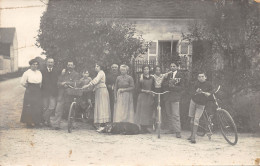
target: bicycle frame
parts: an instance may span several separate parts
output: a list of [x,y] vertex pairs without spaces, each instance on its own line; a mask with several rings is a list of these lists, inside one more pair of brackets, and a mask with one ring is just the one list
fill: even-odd
[[164,91],[166,92],[159,93],[152,91],[147,90],[143,90],[143,92],[150,93],[155,94],[153,95],[158,95],[158,99],[157,97],[158,101],[157,107],[158,115],[158,122],[157,120],[158,128],[157,127],[158,134],[158,138],[160,138],[160,127],[162,122],[161,121],[161,108],[160,104],[161,100],[161,95],[168,93],[170,91]]
[[[212,115],[208,115],[208,113],[206,109],[204,109],[203,117],[204,116],[206,120],[206,122],[207,128],[202,127],[204,126],[199,126],[202,128],[206,131],[210,133],[207,133],[207,135],[209,138],[209,140],[212,134],[213,136],[212,127],[214,125],[211,118],[212,118]],[[218,91],[219,91],[220,87],[219,85],[217,89],[212,95],[214,100],[214,104],[217,106],[216,111],[220,110],[221,108],[219,105],[217,100],[218,100],[215,95]]]

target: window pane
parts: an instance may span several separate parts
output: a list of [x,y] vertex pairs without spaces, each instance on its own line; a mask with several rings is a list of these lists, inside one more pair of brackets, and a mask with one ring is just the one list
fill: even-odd
[[181,54],[188,54],[188,43],[181,43]]
[[149,48],[149,54],[156,54],[156,42],[151,42],[151,44]]

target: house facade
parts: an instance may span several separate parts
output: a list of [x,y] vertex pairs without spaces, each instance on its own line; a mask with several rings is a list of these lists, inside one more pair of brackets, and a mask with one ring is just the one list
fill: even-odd
[[189,34],[189,29],[188,31],[189,26],[196,18],[196,14],[200,12],[194,5],[198,5],[207,3],[211,3],[213,5],[214,1],[204,0],[195,0],[191,1],[189,0],[185,1],[179,0],[165,0],[163,1],[157,0],[123,1],[122,2],[123,9],[120,15],[130,22],[134,24],[136,29],[137,34],[141,35],[144,40],[149,43],[148,52],[144,55],[139,56],[136,60],[154,61],[161,64],[165,68],[163,65],[171,59],[175,59],[178,55],[180,58],[180,68],[187,70],[191,70],[193,54],[193,44],[188,41],[183,40],[183,34]]
[[16,30],[15,28],[0,28],[0,75],[13,72],[18,71],[18,46]]
[[170,18],[162,19],[164,18],[158,19],[153,19],[132,19],[132,20],[136,26],[136,29],[139,35],[140,33],[145,40],[145,41],[149,42],[149,46],[148,51],[142,58],[143,60],[147,60],[149,61],[154,60],[159,63],[160,62],[164,62],[170,59],[174,59],[174,56],[180,55],[181,60],[185,63],[181,63],[181,67],[188,70],[191,66],[192,58],[192,44],[187,41],[183,40],[182,34],[189,33],[187,28],[189,23],[193,21],[193,19],[184,18],[182,19],[174,19],[176,18],[168,19]]

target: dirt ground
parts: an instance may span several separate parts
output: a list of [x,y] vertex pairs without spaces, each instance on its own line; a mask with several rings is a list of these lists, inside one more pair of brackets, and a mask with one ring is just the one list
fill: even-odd
[[125,135],[112,135],[96,133],[91,127],[83,123],[79,123],[76,129],[71,133],[67,133],[66,126],[66,122],[61,123],[63,127],[61,131],[51,130],[47,128],[35,129],[27,129],[19,121],[21,113],[24,88],[19,85],[20,77],[2,82],[0,82],[0,166],[11,165],[49,165],[53,166],[78,165],[143,165],[151,166],[166,165],[250,165],[259,164],[260,160],[260,135],[247,133],[239,134],[239,140],[237,145],[231,146],[225,141],[220,133],[213,135],[211,141],[206,137],[198,137],[197,144],[191,144],[185,139],[189,136],[189,131],[184,131],[180,140],[171,135],[162,134],[162,139],[157,139],[155,133],[149,134],[127,136]]

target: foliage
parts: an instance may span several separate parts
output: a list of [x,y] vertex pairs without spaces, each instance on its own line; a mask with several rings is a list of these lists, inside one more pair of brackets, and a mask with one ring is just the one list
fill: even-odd
[[120,1],[101,1],[89,0],[85,1],[79,0],[50,0],[47,11],[44,14],[41,19],[41,24],[37,40],[38,46],[43,48],[44,52],[47,56],[53,57],[61,65],[69,59],[73,59],[76,63],[79,70],[83,68],[90,67],[92,68],[96,62],[101,62],[103,66],[107,66],[113,63],[124,63],[129,64],[132,58],[134,58],[140,54],[144,53],[147,49],[144,45],[144,41],[141,36],[137,36],[134,25],[119,17],[118,14],[120,11]]
[[[193,69],[198,70],[202,69],[210,73],[214,84],[218,84],[222,85],[222,96],[224,107],[228,109],[236,120],[240,128],[245,127],[243,128],[249,127],[250,122],[259,123],[252,118],[254,114],[259,114],[259,110],[252,107],[243,107],[246,103],[250,103],[245,99],[253,91],[260,91],[260,76],[259,72],[260,56],[259,51],[260,47],[259,6],[256,2],[248,0],[217,0],[212,4],[204,2],[205,5],[197,6],[197,10],[201,11],[198,17],[201,18],[191,23],[189,27],[190,34],[182,36],[194,44],[199,45],[199,49],[195,50],[193,48],[193,55],[197,56],[197,61],[193,63]],[[240,99],[246,102],[234,102],[239,95]],[[245,110],[241,110],[241,108],[248,108]],[[241,94],[245,94],[242,97]]]
[[260,80],[255,70],[260,61],[258,59],[260,46],[259,7],[257,3],[246,0],[238,0],[236,1],[232,0],[228,1],[222,0],[216,0],[214,5],[205,3],[204,5],[197,7],[203,12],[197,17],[203,18],[192,23],[189,28],[191,34],[184,35],[184,39],[190,40],[191,42],[196,41],[207,41],[210,46],[206,46],[207,52],[202,53],[201,60],[195,63],[195,68],[212,71],[217,69],[218,72],[213,73],[217,78],[221,80],[223,84],[227,86],[227,92],[229,92],[228,96],[230,97],[236,93],[239,92],[245,88],[255,86],[256,80]]

